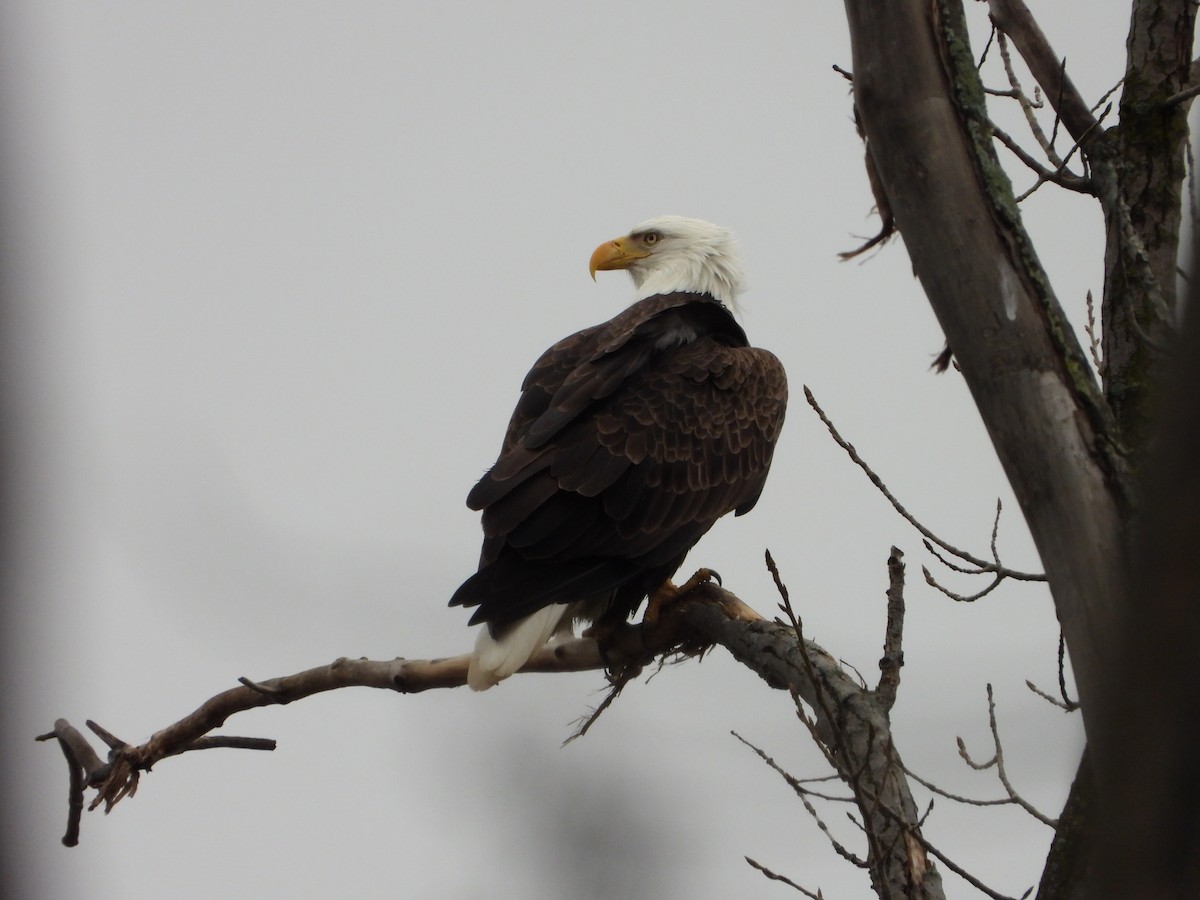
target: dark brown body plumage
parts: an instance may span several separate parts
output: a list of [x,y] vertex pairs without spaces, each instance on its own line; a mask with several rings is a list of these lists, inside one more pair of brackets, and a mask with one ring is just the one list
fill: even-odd
[[497,636],[510,624],[552,603],[607,601],[606,618],[626,619],[646,595],[674,574],[693,545],[723,514],[749,512],[762,491],[784,416],[788,389],[782,365],[770,352],[752,347],[726,308],[706,294],[672,293],[643,299],[609,321],[569,336],[546,351],[526,377],[497,462],[469,494],[468,506],[483,511],[484,540],[479,570],[456,591],[450,605],[478,606],[470,623],[487,622]]

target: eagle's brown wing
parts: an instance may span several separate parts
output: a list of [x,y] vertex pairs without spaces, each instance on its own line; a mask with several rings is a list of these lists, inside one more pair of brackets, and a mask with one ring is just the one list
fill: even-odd
[[761,494],[784,415],[787,391],[782,364],[768,351],[747,347],[744,334],[722,306],[698,295],[674,294],[645,299],[607,323],[561,341],[545,353],[527,377],[498,461],[470,493],[467,504],[483,511],[484,542],[479,571],[456,592],[451,605],[479,606],[471,622],[488,621],[497,629],[550,604],[612,595],[611,614],[623,617],[678,568],[687,552],[722,514],[750,510]]

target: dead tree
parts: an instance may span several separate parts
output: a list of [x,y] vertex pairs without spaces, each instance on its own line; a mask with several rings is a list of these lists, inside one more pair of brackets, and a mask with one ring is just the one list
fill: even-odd
[[[1161,392],[1165,354],[1174,336],[1187,107],[1197,90],[1191,68],[1196,6],[1188,0],[1134,0],[1118,125],[1108,127],[1072,85],[1067,69],[1021,0],[989,0],[995,39],[1014,45],[1068,135],[1085,174],[1071,177],[1047,146],[1048,162],[1040,163],[993,129],[959,0],[881,4],[846,0],[852,44],[855,108],[867,146],[869,175],[889,218],[894,220],[1019,502],[1044,564],[1079,690],[1085,727],[1101,779],[1100,804],[1113,800],[1122,778],[1121,761],[1113,749],[1109,699],[1125,694],[1113,670],[1129,620],[1129,598],[1144,592],[1127,579],[1144,461]],[[1096,382],[1020,220],[1019,208],[994,146],[999,136],[1040,178],[1095,195],[1108,232],[1102,317],[1103,385]],[[1083,896],[1087,888],[1080,854],[1096,812],[1085,763],[1064,816],[1040,896]]]

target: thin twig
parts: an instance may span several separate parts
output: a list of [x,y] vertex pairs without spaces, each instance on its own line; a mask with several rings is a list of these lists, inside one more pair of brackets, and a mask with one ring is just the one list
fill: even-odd
[[995,766],[999,780],[1013,802],[1039,821],[1052,828],[1057,828],[1057,821],[1043,814],[1027,801],[1016,791],[1008,777],[1005,765],[1003,750],[998,729],[992,685],[988,683],[987,688],[989,719],[989,727],[993,738],[994,748],[994,757],[986,763],[978,764],[971,759],[961,738],[957,739],[960,756],[965,760],[970,767],[980,771]]
[[1044,89],[1048,98],[1056,107],[1056,113],[1073,138],[1081,142],[1086,136],[1090,140],[1097,136],[1095,119],[1063,67],[1062,57],[1056,54],[1041,30],[1024,0],[988,0],[989,10],[993,23],[1013,42],[1034,78]]
[[1052,140],[1047,138],[1036,118],[1034,105],[1028,98],[1015,72],[1008,46],[1008,40],[1003,31],[997,30],[997,44],[1010,85],[1016,96],[1030,131],[1049,160],[1056,166],[1063,162],[1054,149]]
[[1025,900],[1033,890],[1032,886],[1017,898],[1009,897],[990,888],[977,878],[955,863],[947,856],[928,841],[922,834],[914,833],[913,835],[926,851],[940,861],[950,870],[966,881],[978,890],[994,900]]
[[780,766],[770,755],[735,731],[730,731],[733,736],[756,754],[762,761],[783,778],[786,783],[791,787],[798,797],[813,796],[834,802],[853,803],[854,799],[850,797],[841,797],[812,790],[805,785],[810,782],[821,782],[838,779],[838,775],[826,776],[810,779],[799,779],[792,775]]
[[[818,675],[817,668],[808,650],[808,641],[804,638],[801,620],[792,607],[789,593],[770,552],[766,550],[765,560],[781,598],[780,608],[786,616],[796,637],[801,664],[814,692],[814,708],[819,707],[823,722],[832,724],[838,722],[834,700],[830,696],[824,679]],[[797,716],[806,727],[830,766],[855,793],[856,802],[862,807],[864,793],[861,782],[862,769],[852,772],[848,771],[844,761],[853,758],[845,741],[845,735],[840,727],[832,727],[825,734],[815,719],[807,715],[798,693],[793,690],[792,696]],[[839,855],[859,867],[867,868],[870,864],[836,842],[806,798],[801,795],[801,800],[809,814],[815,819]],[[871,857],[877,860],[883,859],[875,835],[869,830],[866,834]],[[863,758],[862,766],[868,762]]]
[[930,797],[926,810],[918,820],[918,827],[923,828],[927,820],[934,810],[936,797]]
[[1034,187],[1025,192],[1019,199],[1026,197],[1039,185],[1048,182],[1073,191],[1095,196],[1096,189],[1089,179],[1066,170],[1069,159],[1061,161],[1053,171],[1043,166],[1029,154],[1006,132],[993,123],[992,128],[994,135],[1023,163],[1037,175],[1038,180]]
[[[740,741],[753,751],[791,787],[809,815],[837,853],[844,859],[859,868],[867,868],[869,864],[843,845],[836,839],[808,797],[816,794],[804,787],[802,783],[776,763],[773,759],[762,750],[735,732],[730,732]],[[809,728],[818,746],[825,753],[827,760],[837,770],[837,765],[832,761],[823,741],[817,736],[815,724],[804,713],[798,705],[798,715]],[[822,797],[831,800],[855,802],[853,798]],[[839,777],[845,782],[845,776],[839,771]]]
[[975,576],[983,574],[991,574],[987,568],[969,567],[956,563],[952,560],[941,554],[935,546],[927,539],[922,538],[922,544],[925,548],[937,561],[950,570],[961,574]]
[[[827,695],[825,681],[818,676],[817,669],[808,651],[808,644],[803,632],[802,620],[796,613],[790,602],[790,595],[771,553],[768,548],[764,554],[766,564],[781,599],[779,608],[784,614],[796,638],[801,664],[814,692],[814,709],[819,706],[826,722],[835,722],[834,711]],[[815,720],[807,715],[801,696],[793,690],[792,697],[797,716],[808,729],[830,766],[846,781],[846,774],[839,760],[849,758],[840,731],[835,729],[829,734],[823,734]],[[828,746],[831,741],[836,744],[837,755]]]
[[922,566],[922,570],[926,583],[953,601],[960,603],[973,603],[993,592],[1004,580],[1004,576],[996,575],[990,583],[981,590],[973,594],[960,594],[950,590],[937,582],[928,567]]
[[831,436],[862,470],[898,513],[924,536],[947,552],[978,567],[982,570],[1016,580],[1045,582],[1047,575],[1022,572],[988,562],[955,547],[940,538],[918,521],[913,515],[909,513],[866,462],[858,454],[853,445],[844,440],[824,411],[820,406],[809,388],[805,385],[803,388],[807,401],[825,425]]
[[1100,343],[1095,330],[1095,318],[1094,301],[1092,292],[1089,288],[1086,295],[1087,322],[1085,328],[1086,333],[1089,339],[1089,348],[1097,375],[1103,378],[1103,369],[1100,356],[1099,347]]
[[[1037,182],[1026,191],[1015,198],[1015,202],[1021,203],[1031,195],[1043,184],[1048,180],[1065,187],[1071,187],[1069,178],[1064,178],[1062,174],[1073,155],[1082,148],[1082,143],[1090,135],[1090,130],[1075,143],[1049,178],[1039,178]],[[1082,179],[1079,187],[1071,188],[1097,197],[1101,196],[1098,189],[1089,177]],[[1094,127],[1098,127],[1113,108],[1109,103],[1100,115]]]
[[1071,712],[1078,708],[1077,705],[1069,704],[1053,696],[1039,688],[1035,683],[1027,679],[1025,683],[1028,689],[1038,696],[1052,705],[1067,712]]
[[981,53],[975,69],[981,70],[988,56],[989,52],[995,41],[997,33],[997,27],[993,24],[990,30],[988,40]]
[[[996,137],[1028,167],[1039,177],[1030,188],[1015,198],[1015,202],[1023,202],[1044,184],[1049,182],[1073,191],[1099,197],[1099,189],[1088,174],[1089,168],[1088,159],[1081,152],[1083,144],[1090,136],[1093,130],[1098,128],[1111,111],[1112,105],[1108,104],[1093,125],[1072,146],[1053,170],[1046,169],[1030,155],[1009,135],[992,122],[992,130]],[[1066,167],[1077,152],[1081,154],[1086,175],[1078,176],[1068,172]]]
[[1057,655],[1057,660],[1058,680],[1060,692],[1063,702],[1070,711],[1079,708],[1079,702],[1070,698],[1067,689],[1065,672],[1066,666],[1066,652],[1065,637],[1064,633],[1060,630]]
[[[971,595],[962,595],[949,590],[937,582],[928,568],[923,566],[922,570],[927,583],[951,599],[957,602],[974,602],[989,594],[1004,581],[1003,575],[996,575],[991,583],[981,590]],[[990,543],[990,548],[995,567],[1002,568],[997,546],[998,540],[999,525],[1002,509],[1002,502],[998,497]],[[961,568],[953,565],[935,552],[935,557],[954,570],[964,572]],[[967,574],[983,574],[982,571]]]
[[900,681],[900,671],[905,662],[902,645],[905,609],[903,552],[892,546],[888,561],[889,585],[886,593],[887,601],[887,615],[882,657],[879,662],[881,673],[875,692],[883,704],[885,710],[890,710],[895,702]]
[[918,783],[935,794],[965,805],[982,806],[1014,805],[1014,801],[1009,797],[986,800],[976,799],[954,794],[921,777],[909,768],[903,767],[906,774]]
[[601,715],[617,698],[627,683],[635,676],[623,672],[615,676],[600,704],[587,715],[578,720],[576,730],[567,738],[563,742],[561,746],[565,747],[577,739],[584,737]]
[[799,891],[813,900],[825,900],[820,890],[815,893],[803,887],[787,878],[772,871],[748,856],[744,856],[746,862],[759,871],[770,880],[778,881],[786,884]]
[[1162,107],[1169,107],[1189,100],[1200,94],[1200,84],[1194,84],[1172,95],[1162,102]]
[[1123,86],[1125,80],[1123,76],[1108,90],[1104,93],[1090,109],[1090,112],[1094,113],[1119,89]]
[[1066,58],[1064,57],[1061,62],[1058,85],[1059,89],[1057,101],[1054,105],[1055,114],[1050,137],[1050,143],[1052,147],[1057,139],[1057,134],[1061,120],[1059,111],[1062,107],[1062,103],[1064,88],[1066,81]]

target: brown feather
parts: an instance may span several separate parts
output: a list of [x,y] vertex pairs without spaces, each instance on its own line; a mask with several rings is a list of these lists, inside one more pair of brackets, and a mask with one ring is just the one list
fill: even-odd
[[469,494],[469,506],[483,510],[486,539],[479,572],[458,588],[451,605],[479,606],[471,621],[487,621],[497,628],[550,604],[610,596],[609,616],[629,616],[645,594],[673,574],[693,544],[723,515],[752,509],[761,493],[784,416],[788,389],[781,364],[770,352],[749,347],[744,334],[725,308],[706,295],[678,293],[647,297],[611,320],[561,340],[544,353],[526,377],[497,462]]

